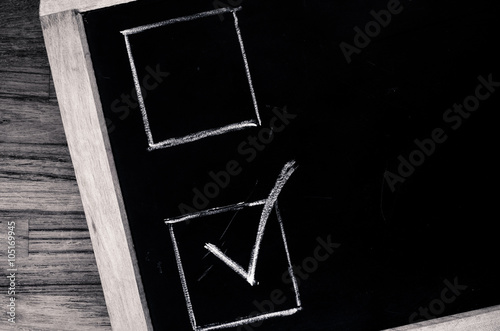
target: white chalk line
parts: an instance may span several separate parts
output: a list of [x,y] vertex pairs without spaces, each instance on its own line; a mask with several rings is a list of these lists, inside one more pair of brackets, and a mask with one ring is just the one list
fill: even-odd
[[263,238],[265,227],[271,211],[280,193],[284,186],[291,176],[296,169],[295,161],[290,161],[285,164],[277,180],[275,185],[270,194],[264,206],[259,225],[256,241],[249,266],[251,280],[253,280],[255,276],[256,267],[261,243]]
[[127,51],[129,59],[135,87],[139,103],[145,129],[147,135],[148,143],[150,146],[154,144],[149,122],[144,101],[140,84],[133,56],[129,39],[127,35],[124,36]]
[[275,317],[280,317],[289,316],[294,314],[302,309],[301,307],[296,307],[298,308],[294,308],[278,312],[268,313],[263,314],[252,317],[245,318],[237,321],[220,324],[212,324],[207,326],[201,327],[196,328],[196,331],[206,331],[219,329],[240,326],[246,324],[250,324],[259,321],[267,320],[267,319]]
[[195,331],[197,327],[196,325],[196,321],[193,308],[191,302],[186,280],[179,252],[177,243],[173,229],[173,225],[169,225],[169,229],[173,245],[177,264],[183,290],[187,307],[189,318],[192,327]]
[[[183,17],[171,19],[159,22],[121,31],[124,36],[128,55],[140,108],[148,141],[148,151],[152,151],[164,148],[167,148],[195,141],[209,137],[243,129],[249,127],[261,126],[261,120],[251,76],[241,33],[236,12],[241,10],[242,6],[236,8],[222,8],[214,10]],[[159,143],[155,143],[152,134],[144,100],[132,51],[130,42],[127,36],[174,23],[188,21],[210,16],[217,15],[231,11],[233,15],[235,28],[237,35],[243,60],[247,78],[257,121],[252,120],[228,125],[219,128],[206,130],[180,137],[167,139]]]
[[204,278],[213,267],[213,265],[211,265],[197,280],[199,282]]
[[[282,189],[293,173],[296,169],[295,161],[289,161],[283,168],[268,198],[264,200],[248,203],[243,202],[228,206],[215,208],[197,213],[190,214],[173,220],[167,220],[166,223],[169,227],[182,286],[192,328],[196,331],[206,331],[239,326],[276,317],[282,317],[294,314],[302,309],[298,288],[292,266],[282,220],[277,203],[277,199]],[[176,239],[173,230],[173,224],[184,221],[188,219],[210,215],[232,210],[238,210],[246,207],[257,206],[264,205],[257,233],[257,239],[253,250],[248,272],[235,262],[229,258],[213,244],[207,243],[204,247],[212,253],[237,273],[254,286],[255,282],[254,278],[260,244],[262,239],[266,223],[273,205],[274,206],[279,224],[286,253],[289,272],[293,283],[296,301],[298,307],[282,311],[262,314],[257,316],[243,318],[233,322],[221,323],[216,323],[205,326],[197,326],[193,309]],[[271,209],[267,208],[271,205]]]
[[[249,317],[245,317],[233,322],[221,323],[216,323],[205,326],[197,326],[195,317],[185,276],[179,251],[172,224],[169,224],[169,229],[174,249],[175,256],[177,264],[187,308],[192,328],[196,331],[206,331],[234,327],[246,324],[250,324],[259,321],[261,321],[276,317],[282,317],[289,316],[294,314],[302,309],[298,295],[298,290],[296,286],[296,281],[292,272],[291,274],[296,292],[297,307],[291,309],[270,313],[265,313],[260,315]],[[285,237],[284,233],[284,229],[281,225],[281,229],[284,241],[285,248],[287,252],[287,259],[290,271],[292,269]],[[214,249],[220,252],[216,246]],[[281,220],[280,215],[279,218]]]
[[261,121],[257,102],[254,90],[251,76],[247,59],[246,52],[244,46],[242,37],[239,25],[239,22],[235,11],[232,12],[233,15],[235,28],[236,30],[244,63],[246,73],[249,85],[250,90],[255,111],[255,112],[259,126],[261,125]]
[[124,36],[135,34],[174,23],[183,22],[189,21],[201,18],[217,15],[230,12],[235,12],[241,10],[241,7],[233,8],[226,7],[218,9],[199,13],[187,16],[170,19],[150,24],[140,26],[128,29],[121,31]]
[[[265,228],[271,211],[282,189],[297,167],[296,168],[295,161],[290,161],[285,164],[274,186],[265,202],[261,215],[256,237],[256,241],[252,250],[248,270],[247,272],[223,253],[217,249],[215,256],[219,258],[237,273],[243,277],[249,284],[253,286],[257,284],[255,279],[255,275],[260,248],[264,233]],[[212,251],[217,247],[212,244],[208,243],[204,247]]]
[[257,201],[248,203],[242,202],[235,204],[226,206],[218,207],[194,213],[188,214],[178,217],[171,218],[165,219],[165,224],[173,224],[186,221],[192,219],[207,216],[213,215],[229,211],[235,211],[240,210],[246,207],[250,207],[257,206],[265,204],[266,200],[261,200]]
[[297,281],[294,273],[289,252],[288,245],[285,233],[283,222],[281,216],[281,214],[278,207],[278,201],[276,201],[275,204],[275,210],[279,224],[286,253],[288,265],[288,271],[292,280],[296,301],[297,306],[301,306],[300,294],[299,293]]
[[219,128],[206,130],[191,134],[178,138],[171,138],[158,143],[150,143],[148,150],[151,151],[159,149],[171,147],[187,143],[192,142],[212,136],[221,135],[228,132],[241,130],[245,128],[252,127],[258,127],[257,123],[253,120],[249,120],[238,123],[232,124],[227,125]]
[[241,276],[246,279],[249,277],[248,273],[237,263],[225,255],[219,248],[212,244],[208,243],[203,246],[221,260],[237,273]]
[[[222,240],[225,235],[229,229],[234,220],[240,211],[241,210],[237,210],[233,215],[231,219],[227,225],[223,232],[219,238],[219,241]],[[225,240],[222,245],[220,246],[223,246],[225,242]]]

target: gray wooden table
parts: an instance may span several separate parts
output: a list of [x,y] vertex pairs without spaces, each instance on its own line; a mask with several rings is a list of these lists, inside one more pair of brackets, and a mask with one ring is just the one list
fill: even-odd
[[[0,276],[0,330],[110,330],[110,325],[73,168],[68,150],[51,77],[38,16],[39,0],[0,0]],[[9,281],[5,276],[9,274],[8,270],[7,242],[8,222],[15,221],[16,257],[16,277],[15,282],[16,324],[8,323],[7,306],[11,297],[8,293]]]

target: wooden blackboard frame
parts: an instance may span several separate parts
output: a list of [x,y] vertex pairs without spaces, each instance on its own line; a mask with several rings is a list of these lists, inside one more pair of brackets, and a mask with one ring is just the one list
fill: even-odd
[[[132,0],[41,0],[40,15],[45,42],[63,123],[89,229],[111,323],[114,330],[153,330],[133,246],[129,227],[106,126],[81,14],[88,11],[136,1]],[[500,306],[486,308],[395,328],[390,330],[454,330],[496,330],[500,324]]]
[[101,8],[127,2],[122,0],[106,1],[73,1],[69,2],[49,1],[42,1],[40,14],[43,32],[54,83],[56,87],[61,115],[89,229],[112,327],[116,330],[153,330],[150,319],[139,273],[115,167],[110,149],[110,145],[91,60],[81,14],[82,11]]

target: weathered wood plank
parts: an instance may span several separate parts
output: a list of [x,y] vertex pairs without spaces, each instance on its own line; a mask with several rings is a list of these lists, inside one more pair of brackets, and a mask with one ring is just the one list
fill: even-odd
[[[18,213],[1,213],[5,215],[0,222],[0,232],[4,234],[8,222],[14,221],[16,225],[16,251],[26,251],[16,256],[17,277],[23,288],[26,286],[69,285],[100,284],[100,281],[90,241],[89,233],[85,226],[85,220],[83,214],[68,215],[62,214],[42,215],[42,216],[23,211]],[[0,286],[5,286],[7,279],[3,277],[0,281]]]
[[[0,147],[0,178],[18,181],[20,180],[31,181],[75,181],[75,177],[73,168],[69,160],[69,153],[64,146],[33,145],[29,144],[25,145],[3,144]],[[56,152],[53,154],[48,154],[52,151]]]
[[88,229],[83,210],[75,211],[70,213],[64,212],[54,213],[56,212],[33,213],[28,210],[21,211],[3,211],[2,213],[6,219],[7,218],[17,221],[27,219],[29,220],[29,231],[45,231],[49,232],[70,231],[76,232],[77,231],[88,233]]
[[17,266],[19,279],[21,280],[23,286],[37,286],[44,287],[48,285],[58,285],[62,286],[71,285],[79,285],[100,284],[100,280],[95,261],[95,257],[91,251],[86,253],[68,253],[30,254],[30,258],[20,260]]
[[7,97],[37,97],[44,98],[48,100],[50,99],[50,75],[47,73],[28,73],[14,70],[10,71],[6,71],[4,70],[0,71],[1,82],[0,85],[0,97],[4,98]]
[[37,100],[20,99],[10,98],[5,101],[0,98],[2,105],[0,109],[0,143],[17,143],[24,144],[28,143],[37,144],[66,144],[66,142],[61,120],[56,102],[41,102]]
[[76,182],[15,181],[10,179],[0,178],[0,211],[11,210],[32,210],[62,212],[69,212],[81,210],[81,202],[78,196],[78,188]]
[[[104,303],[104,298],[102,295],[102,290],[99,285],[84,285],[61,286],[55,285],[42,288],[38,287],[29,287],[23,286],[19,291],[16,301],[16,325],[14,329],[5,319],[1,319],[0,324],[0,329],[5,330],[18,330],[63,331],[77,330],[81,331],[86,330],[111,330]],[[0,299],[6,299],[3,294]]]
[[17,143],[12,143],[2,142],[0,145],[0,157],[4,158],[49,160],[67,163],[72,169],[71,160],[68,148],[65,142],[58,144],[42,144],[25,142]]
[[[95,258],[92,252],[87,253],[47,254],[33,254],[28,258],[19,258],[16,265],[17,270],[16,275],[19,288],[23,288],[26,286],[40,287],[40,291],[48,285],[57,285],[63,287],[69,285],[100,285],[100,279],[95,262]],[[3,277],[0,281],[0,286],[4,287],[8,285],[8,279]]]
[[15,67],[17,71],[40,73],[48,73],[49,66],[42,40],[42,34],[38,17],[39,4],[39,0],[18,0],[16,1],[8,0],[6,1],[0,1],[0,70],[9,70],[9,68]]
[[58,231],[57,233],[44,231],[30,231],[29,236],[29,253],[31,256],[37,254],[68,254],[85,252],[88,253],[93,253],[90,237],[88,233],[76,231]]
[[[5,238],[7,221],[16,221],[16,304],[16,326],[9,325],[4,317],[0,321],[0,330],[110,330],[110,324],[94,256],[90,246],[88,230],[65,137],[40,26],[38,0],[0,0],[0,237]],[[1,270],[0,279],[0,300],[7,303],[5,268]],[[5,240],[0,240],[0,256],[5,257],[7,252]]]

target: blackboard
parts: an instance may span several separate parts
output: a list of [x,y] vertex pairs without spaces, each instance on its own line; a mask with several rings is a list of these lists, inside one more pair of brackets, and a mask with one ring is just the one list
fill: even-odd
[[241,330],[381,330],[500,304],[497,233],[495,229],[497,174],[498,164],[493,143],[498,124],[493,118],[499,104],[500,75],[496,43],[500,5],[492,2],[366,1],[286,0],[195,1],[183,2],[146,0],[82,13],[83,20],[108,135],[152,324],[156,330],[216,329],[223,326]]

